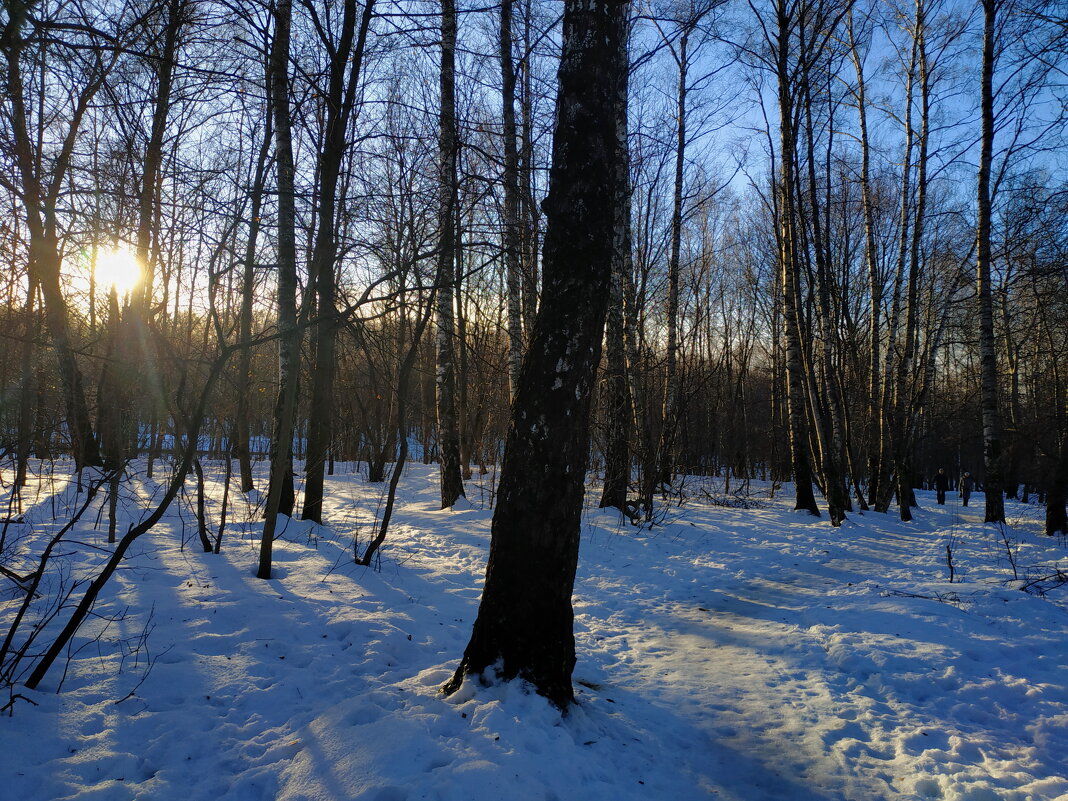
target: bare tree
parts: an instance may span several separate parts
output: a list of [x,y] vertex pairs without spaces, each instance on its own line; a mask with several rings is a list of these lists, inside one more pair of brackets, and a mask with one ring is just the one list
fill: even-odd
[[[7,18],[0,33],[0,49],[6,61],[6,99],[10,155],[17,170],[18,187],[12,187],[21,198],[29,235],[29,257],[30,279],[40,287],[48,327],[57,355],[72,449],[77,465],[101,465],[98,443],[91,424],[83,380],[70,327],[67,302],[61,286],[61,259],[57,212],[59,196],[67,179],[77,138],[88,109],[117,60],[117,48],[97,41],[70,43],[70,59],[66,66],[70,72],[72,96],[69,115],[55,143],[43,129],[35,134],[29,126],[36,120],[29,106],[23,68],[28,49],[33,47],[23,34],[24,27],[32,24],[34,42],[50,41],[57,48],[64,44],[63,37],[48,35],[50,29],[65,30],[64,22],[30,15],[32,3],[14,0],[6,5]],[[38,50],[34,56],[41,61],[33,67],[47,74],[45,50]],[[44,85],[32,89],[42,101],[49,89]],[[72,25],[72,30],[97,30],[91,26]],[[54,152],[42,152],[45,147],[54,147]],[[39,126],[46,122],[36,117]]]

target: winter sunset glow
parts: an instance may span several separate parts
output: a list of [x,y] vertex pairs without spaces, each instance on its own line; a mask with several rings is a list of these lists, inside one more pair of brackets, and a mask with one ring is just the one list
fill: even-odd
[[124,295],[137,286],[142,277],[141,267],[135,255],[129,248],[119,246],[101,252],[98,256],[95,267],[96,283],[109,289],[113,287],[118,295]]

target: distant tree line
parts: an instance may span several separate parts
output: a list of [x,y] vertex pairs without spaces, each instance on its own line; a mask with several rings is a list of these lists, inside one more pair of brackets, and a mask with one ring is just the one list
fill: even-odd
[[[6,87],[0,126],[3,284],[0,288],[0,446],[23,480],[29,459],[70,453],[79,465],[120,465],[138,454],[154,465],[192,431],[235,462],[241,491],[252,489],[251,458],[272,458],[271,496],[280,511],[322,521],[322,481],[337,460],[361,460],[371,481],[385,481],[399,454],[442,464],[442,505],[455,503],[472,471],[499,462],[543,287],[543,255],[562,31],[554,6],[521,0],[490,6],[346,0],[279,0],[275,4],[182,0],[49,4],[18,1],[0,11],[0,62]],[[969,470],[987,487],[987,519],[1004,520],[1003,497],[1046,501],[1049,531],[1063,530],[1068,466],[1068,250],[1063,7],[1034,0],[876,2],[683,0],[628,7],[615,162],[620,172],[604,345],[593,402],[592,462],[604,477],[603,503],[646,521],[680,474],[796,482],[798,507],[840,523],[856,507],[911,514],[912,490],[938,469]],[[117,246],[137,256],[144,278],[129,291],[110,287],[104,254]],[[189,419],[197,391],[220,359],[220,379],[202,420]]]

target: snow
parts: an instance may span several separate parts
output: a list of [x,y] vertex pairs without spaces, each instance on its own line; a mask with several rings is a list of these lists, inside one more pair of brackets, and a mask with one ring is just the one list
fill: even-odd
[[[578,662],[574,677],[578,703],[565,717],[520,683],[467,683],[450,699],[437,693],[460,660],[477,608],[489,541],[488,486],[468,485],[469,504],[439,512],[436,473],[414,464],[401,483],[400,503],[376,570],[352,564],[353,537],[367,543],[383,489],[349,473],[328,478],[327,528],[290,520],[275,547],[275,578],[255,579],[260,514],[237,493],[220,555],[200,553],[189,505],[177,506],[137,544],[96,608],[93,630],[83,631],[36,692],[17,686],[11,715],[0,718],[0,797],[25,801],[82,800],[375,801],[529,801],[899,799],[963,801],[1044,801],[1068,797],[1068,587],[1047,586],[1046,596],[1020,590],[1032,578],[1068,568],[1064,542],[1041,535],[1042,508],[1008,502],[1009,527],[982,524],[983,496],[941,507],[922,491],[915,521],[904,524],[891,515],[853,513],[842,528],[791,510],[792,497],[759,487],[751,509],[713,504],[717,488],[692,479],[690,502],[670,508],[655,527],[637,530],[591,504],[586,510],[575,600]],[[27,509],[19,546],[34,554],[77,497],[58,475]],[[106,514],[97,531],[95,510],[71,534],[64,563],[77,577],[106,554]],[[122,507],[132,515],[156,490],[142,475]],[[217,516],[222,466],[206,463]],[[14,611],[9,590],[0,605],[3,632]],[[951,545],[957,580],[948,581],[946,545]]]

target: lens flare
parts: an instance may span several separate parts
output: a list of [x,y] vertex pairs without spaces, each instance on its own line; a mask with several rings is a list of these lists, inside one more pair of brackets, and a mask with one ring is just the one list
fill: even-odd
[[109,288],[113,287],[119,295],[127,294],[139,283],[142,277],[142,272],[137,258],[130,249],[123,247],[117,247],[98,254],[95,269],[97,283]]

